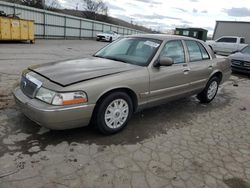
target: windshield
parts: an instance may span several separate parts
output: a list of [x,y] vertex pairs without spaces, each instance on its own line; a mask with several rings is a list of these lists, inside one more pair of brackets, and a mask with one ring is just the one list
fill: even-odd
[[123,38],[105,47],[95,54],[94,56],[104,58],[120,61],[131,64],[139,65],[140,66],[147,66],[155,54],[161,43],[161,41],[153,39],[139,38]]
[[250,46],[246,46],[248,47],[243,48],[241,52],[241,53],[246,54],[250,54]]

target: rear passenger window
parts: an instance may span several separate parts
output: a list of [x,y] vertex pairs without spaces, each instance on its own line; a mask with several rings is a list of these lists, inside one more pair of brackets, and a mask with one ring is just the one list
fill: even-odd
[[226,39],[225,42],[228,43],[237,43],[237,38],[224,38]]
[[205,48],[204,47],[201,43],[198,43],[199,46],[202,54],[202,58],[203,60],[210,59],[209,55]]
[[199,46],[196,41],[191,41],[192,40],[188,41],[185,41],[188,51],[189,55],[189,58],[190,62],[197,61],[199,61],[203,59],[202,56],[202,54]]

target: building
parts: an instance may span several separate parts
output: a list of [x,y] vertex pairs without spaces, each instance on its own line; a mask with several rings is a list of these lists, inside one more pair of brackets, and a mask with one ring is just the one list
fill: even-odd
[[206,41],[207,37],[207,33],[208,31],[204,29],[200,28],[176,28],[175,31],[175,35],[179,35],[191,37],[196,38],[201,40]]
[[215,40],[221,37],[222,36],[235,36],[244,37],[246,43],[250,43],[250,22],[246,22],[230,21],[216,21],[216,24],[213,36],[213,40]]

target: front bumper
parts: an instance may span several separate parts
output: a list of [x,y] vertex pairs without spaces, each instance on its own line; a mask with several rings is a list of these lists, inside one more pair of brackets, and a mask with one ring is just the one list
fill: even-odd
[[109,41],[110,39],[110,37],[108,36],[97,35],[96,39],[100,41]]
[[89,124],[95,105],[93,104],[78,105],[78,106],[74,105],[64,106],[55,106],[47,104],[37,99],[32,99],[28,97],[21,91],[20,87],[17,87],[13,93],[17,104],[22,112],[30,119],[40,125],[52,129],[59,130],[68,129],[85,126]]

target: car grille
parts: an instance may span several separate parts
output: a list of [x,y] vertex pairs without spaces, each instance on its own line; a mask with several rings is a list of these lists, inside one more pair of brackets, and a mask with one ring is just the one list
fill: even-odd
[[232,60],[232,66],[243,67],[250,68],[250,62],[238,60]]
[[22,76],[21,80],[20,87],[24,94],[31,98],[34,98],[37,90],[38,90],[39,87],[36,84],[29,80],[24,76]]
[[106,38],[103,36],[97,36],[97,39],[98,37],[101,41],[102,40]]

